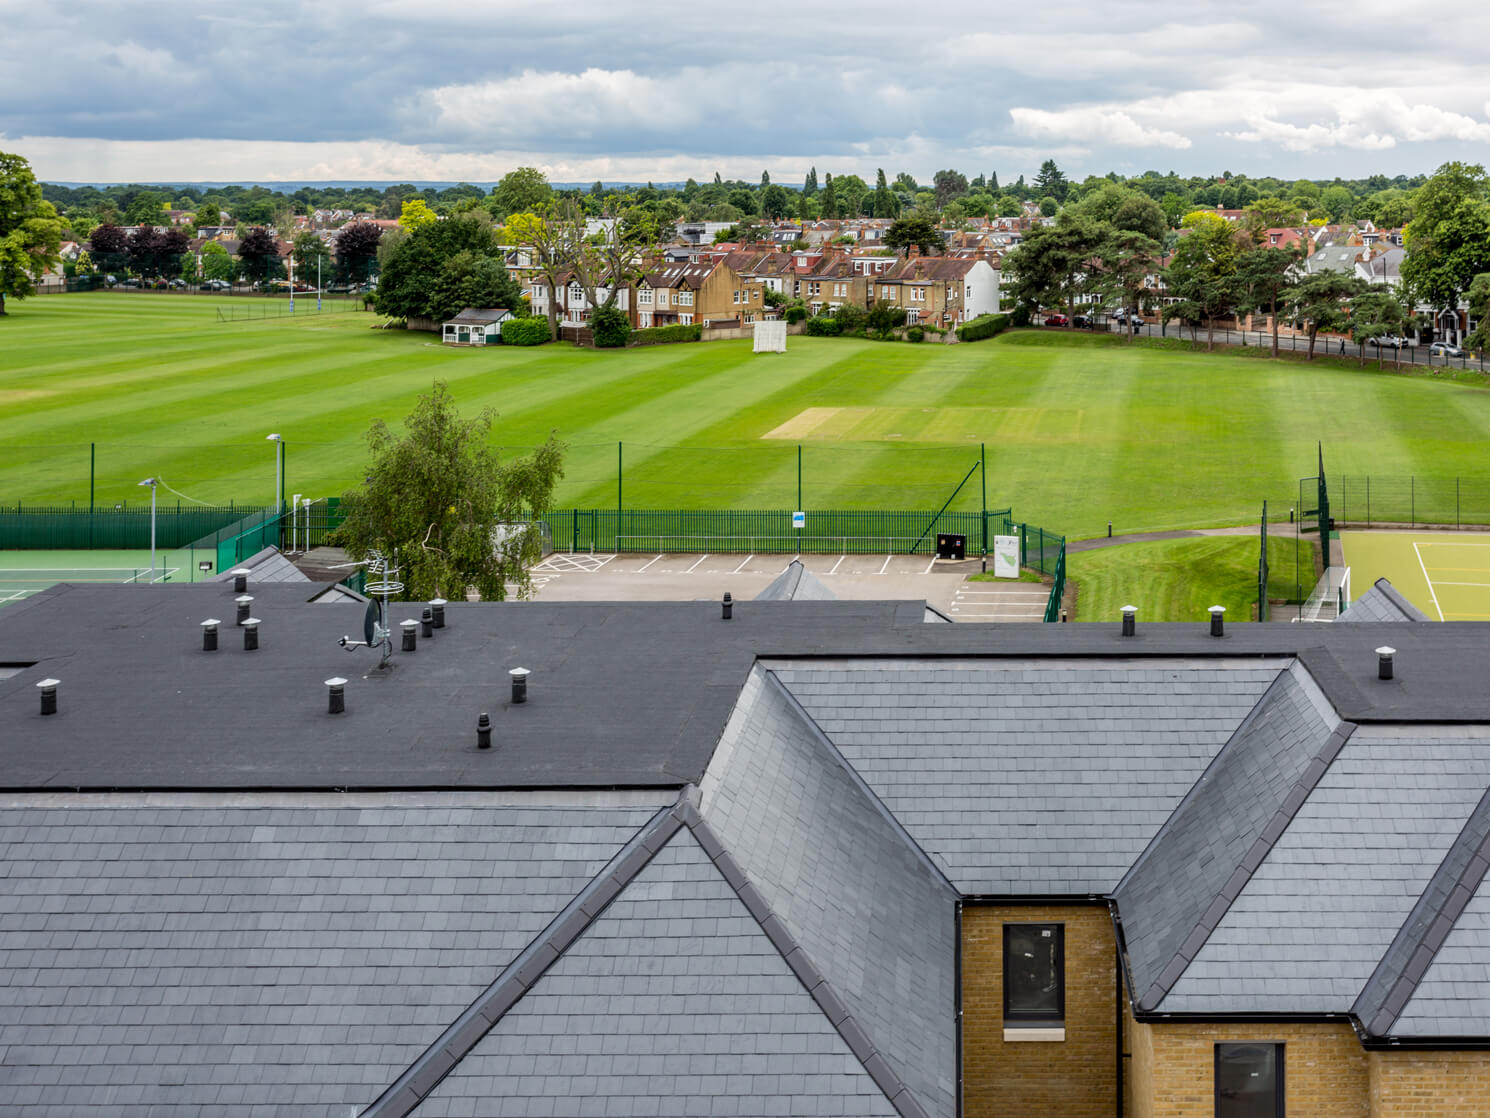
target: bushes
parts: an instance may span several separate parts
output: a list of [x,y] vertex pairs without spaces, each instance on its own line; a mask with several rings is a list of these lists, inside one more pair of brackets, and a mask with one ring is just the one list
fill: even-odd
[[1011,316],[1004,314],[994,314],[981,316],[956,328],[959,341],[966,342],[991,338],[1009,328],[1011,324]]
[[805,333],[810,336],[830,337],[839,336],[842,331],[841,323],[836,319],[828,316],[816,316],[807,319]]
[[789,324],[795,324],[804,320],[808,316],[808,312],[805,306],[799,303],[787,307],[784,313],[785,321]]
[[906,332],[906,337],[909,342],[915,343],[919,343],[923,341],[925,336],[925,331],[921,326],[917,325],[909,328]]
[[840,335],[851,335],[861,333],[864,328],[868,313],[865,309],[851,303],[844,303],[833,312],[834,319],[838,322]]
[[643,345],[688,342],[695,342],[701,340],[702,326],[697,324],[645,328],[632,330],[629,336],[631,345]]
[[511,318],[502,323],[501,334],[503,343],[508,345],[529,346],[544,344],[551,340],[547,317],[537,316],[535,317]]
[[618,307],[611,305],[603,305],[595,308],[591,318],[591,328],[594,342],[597,348],[619,348],[625,346],[632,331],[627,314]]

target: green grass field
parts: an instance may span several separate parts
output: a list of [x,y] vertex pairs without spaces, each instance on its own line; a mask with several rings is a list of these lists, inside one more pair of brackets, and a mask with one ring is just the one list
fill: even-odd
[[[448,349],[429,335],[371,329],[376,316],[353,313],[218,324],[214,307],[251,305],[245,299],[96,293],[13,301],[0,326],[0,503],[88,501],[90,443],[97,443],[96,501],[140,501],[137,480],[153,474],[198,501],[269,502],[274,494],[273,431],[288,439],[286,491],[328,496],[360,481],[365,457],[362,435],[373,416],[398,421],[435,378],[448,381],[464,410],[497,409],[499,443],[531,447],[553,429],[571,445],[560,505],[616,505],[617,441],[624,441],[623,500],[627,507],[797,507],[797,444],[801,442],[804,506],[937,508],[988,446],[988,506],[1013,506],[1017,517],[1075,537],[1117,532],[1246,523],[1266,499],[1278,508],[1295,504],[1298,476],[1313,474],[1315,440],[1323,440],[1330,470],[1353,473],[1479,473],[1490,428],[1490,390],[1381,372],[1129,347],[1104,339],[1019,331],[988,342],[951,347],[792,337],[787,355],[753,355],[746,341],[595,352],[568,347]],[[979,478],[974,474],[952,507],[979,508]]]

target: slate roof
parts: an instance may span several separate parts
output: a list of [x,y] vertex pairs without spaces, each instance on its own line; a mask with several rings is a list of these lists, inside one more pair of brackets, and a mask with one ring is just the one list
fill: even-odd
[[755,601],[808,600],[837,600],[837,596],[814,575],[807,571],[799,560],[794,559],[783,572],[755,596]]
[[1112,889],[1286,663],[1280,659],[1198,665],[1180,661],[894,660],[828,660],[771,664],[777,675],[911,835],[963,894],[1106,894]]
[[701,785],[700,813],[793,938],[840,997],[869,1040],[927,1113],[948,1118],[956,1112],[956,894],[770,672],[758,668],[743,687],[740,701]]
[[1321,776],[1352,727],[1340,721],[1298,665],[1281,674],[1119,884],[1114,894],[1123,921],[1132,991],[1137,1007],[1147,1012],[1158,1008]]
[[689,831],[679,831],[597,920],[413,1112],[418,1118],[547,1114],[576,1115],[838,1115],[889,1118],[897,1113]]
[[345,1115],[370,1103],[658,809],[635,794],[610,796],[610,807],[573,808],[542,792],[492,802],[494,797],[247,797],[216,803],[185,796],[41,796],[10,800],[0,818],[0,974],[0,1114],[41,1116],[100,1111],[121,1118],[139,1115]]
[[1429,617],[1410,602],[1385,579],[1381,577],[1336,620],[1355,623],[1368,622],[1427,621]]
[[307,583],[312,581],[276,548],[266,547],[243,561],[226,570],[219,572],[211,581],[221,583],[234,581],[234,570],[242,569],[250,571],[255,582],[288,582]]

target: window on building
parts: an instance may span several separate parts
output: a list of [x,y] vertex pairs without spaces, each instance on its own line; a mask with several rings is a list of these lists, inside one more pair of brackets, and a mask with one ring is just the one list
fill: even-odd
[[638,294],[638,298],[639,304],[650,305],[653,301],[653,294],[651,288],[641,288]]
[[685,325],[691,325],[693,322],[693,314],[685,313],[679,315],[680,324]]
[[1218,1043],[1215,1047],[1215,1118],[1284,1118],[1283,1045],[1266,1043]]
[[1064,990],[1063,925],[1051,923],[1036,924],[1005,924],[1003,929],[1004,991],[1004,1015],[1006,1027],[1037,1027],[1060,1025],[1064,1019]]
[[668,304],[668,294],[666,290],[661,290],[657,292],[657,300],[658,304],[664,306]]
[[740,303],[740,290],[734,290],[733,295],[733,301],[736,305]]
[[692,306],[694,301],[693,293],[690,291],[683,291],[679,293],[677,301],[679,305]]

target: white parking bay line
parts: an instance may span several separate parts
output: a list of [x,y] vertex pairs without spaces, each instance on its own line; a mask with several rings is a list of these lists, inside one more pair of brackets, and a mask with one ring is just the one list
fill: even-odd
[[753,553],[747,556],[746,559],[737,566],[732,573],[740,573],[749,563],[754,557]]
[[703,561],[709,557],[708,554],[703,555],[688,568],[684,573],[692,573]]
[[935,555],[930,561],[922,574],[929,574],[934,568],[937,561]]
[[666,556],[659,554],[651,560],[638,569],[635,573],[640,573],[645,571],[655,563]]
[[846,555],[840,557],[828,574],[832,574],[836,573],[839,567],[847,557]]
[[884,563],[878,573],[882,575],[885,574],[888,567],[893,558],[893,555],[887,555]]

